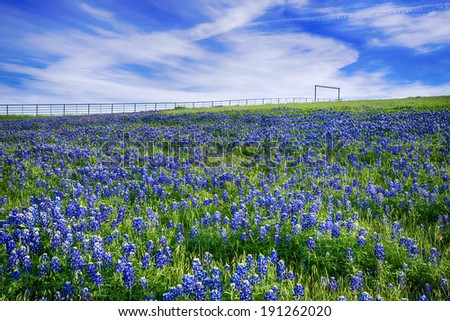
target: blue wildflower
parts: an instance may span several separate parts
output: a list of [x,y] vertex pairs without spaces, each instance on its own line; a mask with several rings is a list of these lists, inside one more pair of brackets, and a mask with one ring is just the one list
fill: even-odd
[[265,277],[267,275],[268,271],[268,267],[269,259],[266,257],[260,254],[257,259],[257,264],[256,269],[258,273],[261,277]]
[[306,244],[308,248],[310,251],[314,251],[315,249],[315,242],[313,238],[311,237],[309,237]]
[[45,277],[48,273],[48,264],[47,262],[43,262],[38,265],[38,274],[40,278],[41,278]]
[[384,248],[382,244],[381,243],[377,243],[375,246],[374,250],[375,254],[377,260],[381,262],[384,262],[386,258],[385,257]]
[[12,271],[11,276],[12,279],[17,281],[18,280],[21,278],[21,275],[19,270],[17,269],[16,269]]
[[88,288],[83,288],[81,292],[81,300],[84,301],[92,301],[93,297],[92,299],[92,294],[90,292]]
[[222,299],[222,293],[221,291],[217,289],[214,289],[210,291],[210,301],[221,301]]
[[373,299],[367,292],[363,292],[358,299],[358,301],[372,301]]
[[149,254],[149,253],[145,252],[147,253],[144,253],[143,258],[142,256],[141,267],[144,269],[148,269],[150,264],[150,260],[151,258]]
[[193,240],[194,238],[194,240],[198,238],[199,233],[197,228],[194,226],[193,226],[190,231],[190,235]]
[[347,248],[346,251],[347,262],[352,263],[354,263],[354,261],[353,254],[354,256],[353,249],[351,248]]
[[252,301],[252,291],[253,287],[248,280],[244,280],[241,285],[240,294],[240,301]]
[[328,286],[328,289],[333,292],[337,292],[338,290],[338,284],[337,280],[333,277],[331,277],[327,286]]
[[73,285],[69,282],[65,282],[65,283],[61,292],[61,300],[67,301],[71,301],[73,299],[74,293],[74,289]]
[[123,272],[122,270],[123,276],[123,281],[126,288],[130,290],[133,286],[135,281],[135,277],[134,268],[132,264],[133,263],[127,262],[123,264]]
[[139,280],[139,288],[142,290],[147,290],[148,288],[148,281],[145,277],[141,277]]
[[282,260],[278,260],[280,261],[276,262],[276,273],[278,281],[279,282],[281,282],[286,279],[286,266],[284,261]]
[[293,300],[299,301],[299,300],[303,299],[305,295],[304,293],[304,289],[302,285],[300,284],[296,284],[296,286],[294,288]]

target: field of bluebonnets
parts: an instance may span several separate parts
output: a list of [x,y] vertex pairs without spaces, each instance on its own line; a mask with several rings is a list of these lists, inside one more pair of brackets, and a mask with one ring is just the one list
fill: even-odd
[[0,300],[448,300],[450,269],[450,97],[435,98],[278,107],[224,109],[126,114],[2,120],[0,134]]

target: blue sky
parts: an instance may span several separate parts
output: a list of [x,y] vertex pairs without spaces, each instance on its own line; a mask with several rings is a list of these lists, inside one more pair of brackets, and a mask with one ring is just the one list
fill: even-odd
[[[450,3],[435,1],[381,1],[233,0],[163,0],[94,1],[56,0],[1,0],[0,5],[0,103],[193,101],[208,99],[225,99],[271,97],[313,97],[315,83],[341,87],[342,98],[379,98],[442,95],[450,94]],[[324,89],[318,92],[320,97],[334,97],[335,92]]]

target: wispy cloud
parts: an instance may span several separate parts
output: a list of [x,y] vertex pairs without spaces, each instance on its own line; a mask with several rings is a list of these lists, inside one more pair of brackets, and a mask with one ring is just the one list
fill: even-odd
[[[380,36],[372,39],[371,44],[378,46],[402,46],[414,49],[420,52],[426,52],[438,48],[444,44],[450,44],[450,25],[448,22],[450,18],[450,4],[431,5],[427,5],[409,8],[407,7],[398,7],[391,4],[386,4],[363,10],[357,12],[349,18],[352,24],[368,26],[379,32]],[[425,12],[424,14],[417,14]]]

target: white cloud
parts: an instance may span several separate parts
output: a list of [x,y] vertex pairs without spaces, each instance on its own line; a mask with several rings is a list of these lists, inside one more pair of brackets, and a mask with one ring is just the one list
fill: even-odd
[[[430,6],[414,7],[410,8],[406,7],[398,7],[391,4],[385,4],[356,12],[350,16],[350,21],[354,24],[372,28],[383,35],[372,39],[371,44],[378,46],[400,46],[415,49],[419,52],[427,52],[438,48],[443,44],[450,44],[450,25],[448,22],[450,19],[450,11],[448,6]],[[425,14],[415,15],[413,13],[419,13],[423,10],[429,10],[433,8],[436,9]]]

